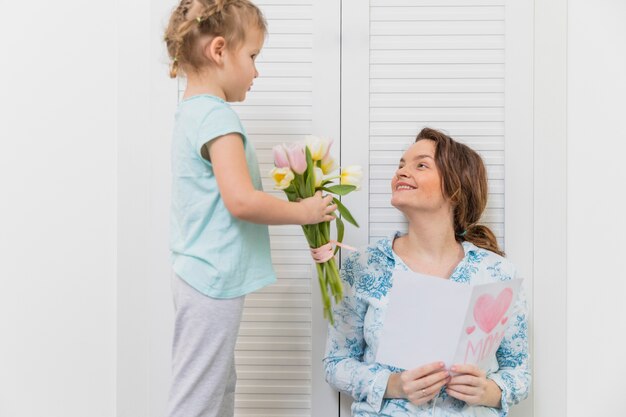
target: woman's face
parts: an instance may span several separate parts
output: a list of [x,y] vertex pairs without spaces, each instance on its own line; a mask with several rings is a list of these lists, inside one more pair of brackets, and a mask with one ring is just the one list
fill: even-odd
[[449,200],[443,197],[441,179],[439,171],[435,163],[435,142],[430,140],[420,140],[412,145],[402,156],[397,170],[391,182],[392,193],[391,204],[405,214],[422,211],[450,210]]

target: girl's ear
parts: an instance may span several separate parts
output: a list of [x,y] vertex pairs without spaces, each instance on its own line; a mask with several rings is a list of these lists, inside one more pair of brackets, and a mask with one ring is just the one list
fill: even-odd
[[205,57],[216,64],[221,65],[223,61],[226,44],[225,38],[221,36],[217,36],[205,45],[204,52]]

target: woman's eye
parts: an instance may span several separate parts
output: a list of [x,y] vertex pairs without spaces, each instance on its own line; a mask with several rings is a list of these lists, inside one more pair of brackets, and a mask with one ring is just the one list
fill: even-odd
[[425,168],[429,167],[427,165],[423,163],[419,163],[417,166],[417,168]]

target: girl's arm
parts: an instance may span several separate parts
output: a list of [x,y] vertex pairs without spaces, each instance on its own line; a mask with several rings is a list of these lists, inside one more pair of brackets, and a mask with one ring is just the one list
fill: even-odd
[[367,364],[363,362],[363,355],[366,344],[364,338],[364,319],[368,306],[367,302],[361,298],[357,297],[354,288],[355,282],[363,271],[359,261],[360,253],[356,253],[349,256],[344,263],[341,273],[343,281],[349,284],[345,286],[345,295],[341,303],[335,305],[333,312],[335,324],[329,325],[325,357],[323,361],[326,380],[331,386],[352,396],[355,400],[367,402],[376,412],[380,412],[383,403],[383,399],[391,371],[377,363]]
[[238,134],[227,134],[211,141],[209,149],[210,158],[222,198],[227,209],[236,218],[250,222],[270,225],[289,224],[314,224],[334,219],[333,212],[337,209],[337,205],[331,205],[332,196],[322,197],[320,191],[314,196],[298,202],[291,202],[279,199],[264,192],[254,189],[247,166],[242,137]]

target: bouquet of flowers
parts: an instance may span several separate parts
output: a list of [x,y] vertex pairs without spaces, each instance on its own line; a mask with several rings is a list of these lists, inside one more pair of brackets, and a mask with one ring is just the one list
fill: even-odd
[[[353,165],[337,171],[338,167],[330,154],[331,140],[310,135],[304,142],[287,145],[278,145],[273,148],[274,166],[270,173],[275,182],[275,187],[284,191],[289,201],[297,201],[314,195],[318,190],[338,196],[343,196],[359,188],[362,175],[361,167]],[[342,300],[342,286],[337,265],[334,257],[340,246],[354,250],[348,246],[342,244],[344,233],[344,220],[358,228],[357,222],[338,198],[334,196],[333,201],[342,217],[336,216],[337,237],[333,241],[330,237],[330,221],[312,225],[303,225],[302,227],[316,264],[318,278],[324,306],[324,317],[334,324],[329,293],[333,296],[335,304]],[[338,179],[338,184],[334,183]]]

